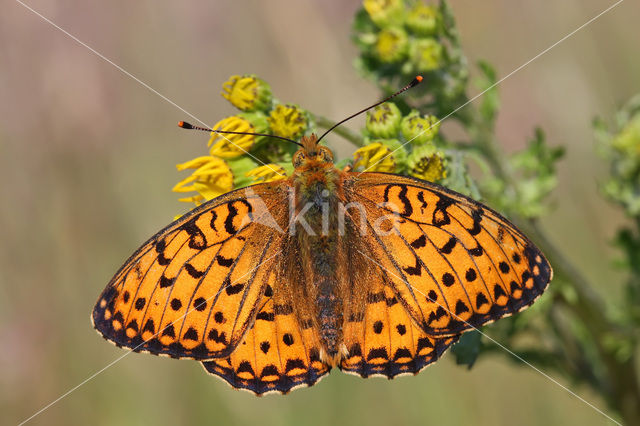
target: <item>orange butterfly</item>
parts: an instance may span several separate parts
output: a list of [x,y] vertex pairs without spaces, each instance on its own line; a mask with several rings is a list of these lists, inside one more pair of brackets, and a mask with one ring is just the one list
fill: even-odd
[[[285,393],[300,386],[311,386],[335,367],[363,377],[415,374],[444,354],[463,332],[524,309],[544,292],[552,276],[551,267],[540,251],[515,226],[493,210],[469,198],[427,181],[391,174],[345,172],[334,167],[332,152],[313,135],[302,139],[292,161],[296,170],[288,179],[235,190],[203,204],[157,233],[128,259],[101,294],[92,314],[93,325],[106,339],[135,351],[202,361],[205,369],[239,388],[262,394],[270,392]],[[399,93],[418,83],[418,78]],[[181,127],[195,128],[186,122]]]

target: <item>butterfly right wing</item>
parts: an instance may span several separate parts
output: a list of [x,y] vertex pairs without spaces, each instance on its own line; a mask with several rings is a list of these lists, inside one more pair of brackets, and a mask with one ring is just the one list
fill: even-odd
[[100,296],[92,314],[93,326],[109,341],[133,350],[166,355],[177,358],[208,359],[227,356],[234,350],[253,321],[267,283],[267,273],[279,252],[287,219],[280,206],[286,202],[286,187],[279,182],[252,186],[225,194],[191,211],[155,235],[132,255],[114,277]]
[[[379,376],[391,379],[397,376],[417,373],[438,360],[448,348],[458,341],[459,335],[443,337],[431,336],[422,330],[397,298],[384,268],[374,265],[368,269],[368,276],[360,277],[367,282],[367,292],[364,305],[360,303],[349,304],[351,310],[345,313],[344,338],[347,354],[340,364],[340,369],[345,372],[363,377],[372,377]],[[360,256],[369,257],[366,247],[362,246],[357,248],[354,257]]]
[[397,297],[410,314],[425,332],[433,336],[451,336],[515,313],[530,305],[543,293],[552,277],[552,269],[542,253],[521,231],[495,211],[473,200],[434,184],[413,178],[381,173],[353,173],[347,187],[348,201],[365,206],[368,231],[363,240],[368,242],[370,261],[386,272]]

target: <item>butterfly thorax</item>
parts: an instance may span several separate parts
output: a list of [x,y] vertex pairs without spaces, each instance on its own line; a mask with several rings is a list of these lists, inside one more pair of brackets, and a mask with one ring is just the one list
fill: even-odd
[[300,293],[304,300],[303,305],[313,307],[314,311],[309,312],[315,325],[327,359],[336,362],[340,356],[340,345],[342,341],[343,308],[342,291],[339,279],[341,275],[341,245],[338,227],[338,213],[342,201],[341,172],[334,167],[332,153],[325,147],[315,145],[315,135],[303,139],[303,148],[297,152],[294,158],[295,171],[292,176],[295,198],[295,216],[297,220],[292,224],[295,228],[293,237],[300,253],[300,263],[304,279],[304,287]]

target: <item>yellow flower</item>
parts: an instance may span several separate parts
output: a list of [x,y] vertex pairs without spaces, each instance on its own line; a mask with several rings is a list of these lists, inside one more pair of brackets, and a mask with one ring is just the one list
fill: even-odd
[[233,175],[231,169],[224,160],[213,156],[202,156],[176,166],[179,171],[190,169],[194,169],[194,172],[188,177],[184,179],[174,186],[172,191],[182,193],[192,192],[194,191],[199,194],[179,199],[179,201],[186,202],[193,202],[198,206],[204,201],[209,200],[228,192],[233,189]]
[[446,165],[446,160],[443,154],[436,149],[431,143],[415,148],[408,159],[409,173],[412,176],[432,182],[435,182],[444,178],[447,176]]
[[390,25],[399,25],[402,21],[404,10],[404,5],[402,0],[363,0],[363,6],[374,23],[380,28]]
[[270,86],[267,83],[253,75],[249,75],[239,76],[235,75],[222,85],[223,90],[221,95],[237,108],[243,111],[249,111],[265,109],[270,106],[272,98]]
[[245,175],[254,179],[254,183],[259,183],[277,181],[287,179],[287,171],[283,165],[278,164],[274,163],[270,163],[256,168],[247,172]]
[[396,164],[392,154],[392,150],[381,142],[374,142],[356,150],[353,155],[354,159],[353,168],[354,171],[380,172],[395,172]]
[[[211,146],[210,155],[225,158],[232,158],[240,156],[247,153],[254,145],[259,137],[252,135],[241,135],[217,133],[213,132],[207,146]],[[254,112],[252,113],[242,113],[235,116],[224,118],[213,126],[213,130],[255,133],[262,133],[267,129],[266,118],[261,112]]]
[[390,63],[397,62],[403,59],[407,51],[408,41],[408,37],[405,31],[399,28],[388,28],[380,31],[375,47],[375,51],[377,56],[381,62]]
[[270,128],[273,134],[295,140],[301,136],[307,128],[308,124],[308,120],[306,112],[297,106],[288,104],[289,105],[278,104],[270,113],[267,119]]

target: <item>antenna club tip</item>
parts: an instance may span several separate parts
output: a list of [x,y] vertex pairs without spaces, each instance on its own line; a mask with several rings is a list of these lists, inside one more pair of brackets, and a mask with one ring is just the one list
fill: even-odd
[[183,121],[179,121],[178,126],[185,129],[191,129],[194,127],[191,124]]
[[413,87],[417,85],[423,81],[423,77],[421,75],[417,75],[411,82],[409,86],[409,87]]

